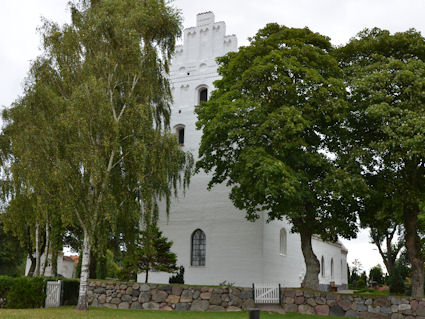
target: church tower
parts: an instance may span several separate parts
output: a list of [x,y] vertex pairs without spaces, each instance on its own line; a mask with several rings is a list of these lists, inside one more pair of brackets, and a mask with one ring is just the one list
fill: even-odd
[[172,109],[171,126],[179,139],[179,144],[183,146],[187,150],[191,151],[196,158],[201,136],[201,132],[195,130],[196,115],[194,112],[195,108],[200,105],[201,101],[206,101],[210,95],[213,86],[213,82],[218,79],[216,58],[222,56],[231,51],[237,51],[237,39],[235,35],[226,35],[226,26],[224,22],[215,22],[215,15],[211,12],[197,14],[197,19],[196,26],[184,30],[183,36],[184,44],[177,46],[170,70],[170,78],[172,93],[174,101]]
[[[202,171],[191,178],[191,183],[186,195],[172,201],[169,219],[165,216],[165,212],[161,211],[159,225],[165,236],[174,242],[171,250],[177,254],[177,265],[185,268],[184,279],[186,284],[205,285],[216,285],[225,281],[234,283],[236,286],[249,287],[254,283],[269,282],[281,283],[283,287],[299,287],[305,271],[305,266],[301,248],[299,235],[290,232],[291,226],[286,220],[269,222],[262,216],[255,222],[250,222],[245,219],[245,212],[236,209],[229,198],[229,188],[223,184],[215,186],[210,192],[206,189],[211,177]],[[197,15],[196,26],[184,30],[183,45],[177,46],[170,70],[170,83],[174,101],[172,106],[171,127],[178,138],[179,145],[186,151],[191,151],[196,160],[202,132],[195,129],[196,119],[195,110],[203,101],[207,101],[214,87],[213,83],[218,79],[216,58],[238,49],[236,35],[226,35],[226,23],[216,22],[213,12],[206,12]],[[332,280],[339,286],[347,283],[346,252],[339,243],[331,244],[313,238],[313,248],[323,266],[323,273],[319,278],[321,284],[326,285]],[[152,283],[167,283],[171,274],[160,272],[151,272],[149,277]],[[144,281],[144,274],[138,274],[138,281]]]

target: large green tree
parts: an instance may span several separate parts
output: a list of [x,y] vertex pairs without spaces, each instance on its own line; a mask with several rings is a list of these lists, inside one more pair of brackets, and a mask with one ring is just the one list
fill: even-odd
[[[412,268],[412,295],[421,298],[424,294],[424,277],[423,268],[424,262],[418,230],[418,218],[423,212],[423,204],[425,196],[425,83],[425,40],[418,31],[412,30],[391,35],[389,31],[376,29],[362,31],[345,46],[337,51],[341,66],[344,70],[350,93],[349,99],[351,108],[347,123],[350,133],[347,137],[346,147],[341,149],[342,156],[347,158],[351,168],[355,166],[365,179],[372,192],[377,193],[376,200],[384,199],[380,203],[374,202],[368,204],[378,207],[377,214],[387,213],[385,218],[394,218],[395,212],[404,227],[405,243]],[[390,207],[381,204],[391,203]]]
[[[123,213],[131,221],[137,222],[141,214],[152,209],[159,200],[164,200],[168,212],[171,196],[175,195],[180,184],[187,185],[191,173],[192,157],[181,150],[169,128],[171,94],[166,76],[171,55],[174,50],[176,37],[180,35],[180,15],[163,0],[102,0],[96,1],[82,1],[71,4],[72,22],[62,26],[46,21],[41,29],[43,40],[43,54],[34,62],[27,82],[25,96],[7,112],[6,122],[9,127],[29,125],[44,144],[28,153],[26,146],[31,140],[26,131],[12,130],[14,135],[9,136],[12,146],[19,140],[20,153],[10,161],[12,167],[23,160],[30,164],[25,166],[31,173],[26,181],[28,188],[37,192],[38,185],[43,185],[43,177],[31,166],[38,155],[41,172],[50,172],[45,176],[49,182],[43,192],[37,193],[42,203],[47,201],[51,185],[55,185],[53,196],[59,199],[61,220],[71,225],[76,225],[81,229],[83,237],[79,299],[77,309],[89,309],[87,292],[91,251],[97,235],[102,233],[101,225],[117,225]],[[19,123],[29,108],[36,114],[30,123]],[[39,103],[26,103],[26,96],[34,96]]]
[[319,285],[318,276],[320,269],[319,261],[313,251],[311,239],[314,234],[319,235],[326,240],[336,240],[338,234],[347,237],[355,236],[356,222],[355,210],[358,204],[353,192],[361,179],[352,178],[338,166],[333,153],[338,144],[339,123],[347,109],[345,98],[345,88],[338,62],[330,54],[332,47],[328,38],[306,28],[300,29],[289,28],[275,24],[269,24],[250,39],[250,45],[218,59],[221,79],[215,83],[217,88],[209,101],[197,109],[198,119],[197,128],[203,130],[197,167],[213,174],[209,186],[225,182],[232,187],[230,197],[236,207],[246,211],[248,219],[254,220],[262,213],[268,214],[269,220],[286,218],[293,224],[293,230],[301,235],[301,247],[306,265],[306,274],[301,286],[317,289]]

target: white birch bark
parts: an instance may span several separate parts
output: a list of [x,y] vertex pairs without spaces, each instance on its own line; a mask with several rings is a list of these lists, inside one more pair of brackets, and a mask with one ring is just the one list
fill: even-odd
[[88,286],[90,258],[91,246],[89,234],[87,230],[84,230],[83,253],[81,264],[81,272],[80,281],[79,294],[78,303],[76,309],[79,310],[88,310]]
[[50,245],[50,240],[49,223],[47,218],[46,227],[45,225],[46,238],[46,242],[44,254],[44,258],[42,271],[41,276],[44,276],[48,262],[48,257]]
[[35,235],[36,261],[36,267],[34,275],[37,276],[41,275],[40,274],[40,259],[39,234],[39,224],[37,220],[35,230]]

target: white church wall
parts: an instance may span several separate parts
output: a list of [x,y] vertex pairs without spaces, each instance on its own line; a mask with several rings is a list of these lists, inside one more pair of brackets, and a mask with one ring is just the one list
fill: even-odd
[[[174,242],[172,249],[178,256],[177,264],[185,266],[185,284],[203,284],[216,285],[225,280],[240,286],[250,286],[254,282],[279,282],[286,287],[299,287],[305,272],[304,260],[301,251],[299,234],[291,234],[289,224],[285,221],[265,222],[263,217],[254,223],[246,221],[244,212],[237,210],[229,199],[229,188],[221,184],[208,191],[207,185],[211,177],[202,172],[192,177],[190,186],[185,197],[181,196],[172,202],[170,216],[168,222],[164,212],[160,217],[159,225],[165,236]],[[224,22],[214,22],[214,13],[209,12],[197,15],[197,26],[184,30],[184,44],[177,47],[170,71],[170,81],[174,100],[171,117],[171,127],[176,133],[175,126],[184,126],[184,151],[191,151],[196,161],[202,132],[197,130],[195,125],[196,121],[195,107],[199,104],[199,89],[204,87],[208,88],[208,98],[213,90],[213,82],[218,79],[216,57],[224,55],[230,51],[237,51],[237,38],[233,35],[226,35],[226,27]],[[190,266],[191,250],[191,235],[197,229],[201,229],[206,234],[206,265],[202,267]],[[325,251],[327,256],[338,256],[338,247],[314,241],[313,248],[318,255]],[[160,283],[167,283],[171,274],[152,271],[149,275],[149,282]],[[287,238],[286,255],[280,255],[279,236],[282,227],[286,228]],[[143,282],[145,278],[143,274],[138,274],[138,281]],[[328,278],[321,278],[320,283],[329,283]]]
[[[323,256],[325,267],[324,275],[319,274],[319,280],[320,284],[328,284],[332,281],[334,281],[336,285],[342,285],[347,284],[346,254],[341,252],[341,245],[338,243],[331,243],[322,241],[317,238],[313,238],[312,245],[313,245],[313,249],[320,263]],[[333,259],[333,276],[331,270],[331,262]]]

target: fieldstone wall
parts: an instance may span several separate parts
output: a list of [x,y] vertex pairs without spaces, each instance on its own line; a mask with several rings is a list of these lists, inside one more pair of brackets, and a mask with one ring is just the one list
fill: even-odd
[[296,312],[304,314],[313,314],[329,316],[341,316],[355,318],[378,319],[425,319],[425,300],[403,297],[392,296],[386,297],[374,297],[347,295],[340,294],[298,290],[296,289],[282,289],[282,306],[286,312]]
[[198,287],[167,285],[162,285],[131,283],[122,283],[90,282],[88,294],[89,296],[89,305],[99,307],[129,309],[170,310],[189,311],[239,311],[254,307],[253,293],[251,288],[228,288]]

